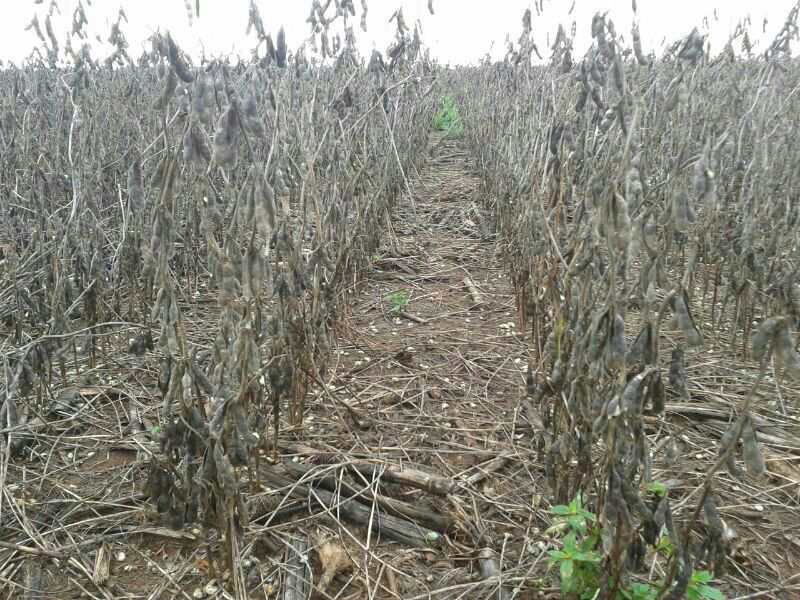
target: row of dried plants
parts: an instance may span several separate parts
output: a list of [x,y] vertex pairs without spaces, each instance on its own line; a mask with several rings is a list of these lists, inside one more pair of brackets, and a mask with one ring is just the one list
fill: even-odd
[[[585,496],[598,517],[596,550],[602,555],[600,598],[629,594],[632,579],[648,578],[642,559],[664,534],[671,541],[672,553],[658,568],[663,574],[656,597],[684,598],[694,570],[706,565],[718,576],[724,572],[730,531],[717,512],[716,476],[723,467],[736,477],[759,478],[766,469],[749,414],[752,399],[768,372],[778,381],[800,378],[795,331],[800,323],[800,288],[798,284],[798,181],[800,154],[793,141],[800,105],[797,94],[800,71],[789,46],[798,37],[798,6],[794,6],[774,40],[760,56],[753,53],[745,23],[739,25],[721,52],[711,57],[706,38],[697,27],[659,56],[645,53],[636,20],[628,38],[599,13],[591,22],[592,46],[581,56],[573,46],[576,29],[559,28],[545,65],[537,64],[530,9],[523,16],[523,32],[502,61],[449,71],[445,83],[461,107],[465,132],[494,205],[504,257],[516,290],[517,309],[530,334],[536,358],[528,377],[528,392],[544,419],[536,440],[554,501],[562,506]],[[685,364],[703,364],[710,344],[738,360],[756,362],[759,376],[741,400],[718,447],[718,457],[696,489],[684,493],[654,485],[653,461],[669,465],[675,460],[675,439],[653,449],[644,430],[645,416],[663,414],[667,393],[689,401],[692,387]]]

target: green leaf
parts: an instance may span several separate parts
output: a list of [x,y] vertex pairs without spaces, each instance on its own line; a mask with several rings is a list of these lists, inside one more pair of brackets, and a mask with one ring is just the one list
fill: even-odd
[[692,581],[699,583],[706,583],[712,579],[712,575],[708,571],[704,570],[705,571],[693,572],[692,577]]
[[574,551],[576,547],[576,537],[573,531],[564,537],[563,542],[563,547],[566,552],[570,553]]
[[573,514],[573,511],[568,506],[562,505],[556,505],[551,508],[550,512],[556,515],[560,515],[561,516]]
[[577,561],[584,562],[590,562],[591,560],[590,556],[582,552],[575,552],[572,556],[573,559]]
[[159,426],[155,425],[153,425],[150,431],[151,435],[151,436],[156,437],[160,432],[161,431]]
[[586,530],[586,526],[585,521],[582,517],[578,516],[573,516],[566,519],[571,528],[579,531],[580,533],[585,534]]
[[590,551],[585,553],[586,558],[585,561],[588,562],[594,563],[598,563],[601,561],[601,557],[599,553],[594,551]]
[[656,597],[657,591],[652,585],[645,583],[632,583],[630,587],[633,593],[630,597],[635,600],[652,600]]
[[655,481],[648,485],[647,490],[654,493],[658,494],[659,496],[663,496],[666,491],[666,487],[661,481]]
[[721,591],[717,589],[707,585],[702,585],[699,590],[700,596],[709,600],[724,600],[724,596]]
[[548,552],[550,556],[551,557],[555,559],[563,559],[567,557],[567,554],[562,551],[556,550],[552,550]]
[[572,577],[574,570],[574,562],[571,560],[564,560],[560,566],[560,573],[562,580],[566,582]]

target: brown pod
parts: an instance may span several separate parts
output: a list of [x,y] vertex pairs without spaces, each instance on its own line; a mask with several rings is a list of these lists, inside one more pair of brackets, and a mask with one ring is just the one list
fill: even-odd
[[243,112],[243,123],[247,132],[258,138],[264,138],[266,135],[266,129],[263,121],[258,111],[258,106],[254,95],[250,92],[246,97],[242,108]]
[[169,60],[178,77],[186,83],[193,83],[194,79],[188,67],[181,56],[178,48],[172,39],[170,34],[168,33],[166,37],[168,49]]
[[234,108],[231,105],[220,117],[217,124],[214,140],[213,161],[221,167],[229,171],[235,169],[238,162],[239,130],[238,119]]
[[193,85],[191,109],[192,120],[198,120],[204,123],[208,122],[211,117],[214,104],[214,94],[212,84],[204,71],[200,71]]
[[592,86],[591,91],[591,97],[596,106],[601,110],[605,110],[605,106],[601,98],[599,86]]
[[706,496],[703,503],[703,507],[706,519],[706,523],[709,529],[717,535],[721,536],[724,530],[724,526],[718,512],[716,504],[716,498],[714,492],[709,492]]
[[277,34],[275,50],[275,59],[279,68],[285,68],[286,66],[287,45],[286,44],[285,31],[282,26]]
[[248,426],[246,416],[242,404],[237,401],[229,407],[233,412],[234,420],[238,431],[246,445],[251,448],[257,447],[260,443],[260,439],[259,435],[251,431]]
[[620,490],[620,482],[616,469],[612,469],[609,479],[609,487],[606,493],[605,502],[603,509],[603,515],[606,523],[616,523],[620,512],[621,499]]
[[183,157],[185,161],[191,163],[194,168],[199,171],[204,169],[205,165],[211,158],[211,154],[200,126],[191,122],[183,137],[182,145],[183,147]]
[[677,107],[681,97],[679,89],[683,83],[682,80],[683,74],[676,76],[670,83],[667,89],[666,94],[667,100],[665,106],[665,111],[670,112]]
[[636,339],[630,347],[626,356],[626,364],[630,364],[640,359],[646,365],[653,363],[652,340],[652,323],[647,323],[638,334]]
[[216,467],[216,473],[218,482],[221,488],[228,494],[232,496],[235,492],[237,488],[235,471],[228,457],[224,455],[221,441],[217,441],[213,450],[213,456]]
[[575,107],[575,112],[582,112],[586,105],[589,95],[584,89],[579,94],[576,100]]
[[663,383],[660,372],[655,372],[651,375],[650,392],[650,399],[653,412],[657,414],[663,414],[665,410],[666,394],[666,389]]
[[691,346],[699,346],[703,345],[703,338],[696,326],[689,310],[687,301],[685,293],[677,296],[674,301],[674,308],[680,329],[682,330],[687,342]]
[[642,517],[643,521],[653,521],[653,513],[636,492],[633,487],[629,479],[622,473],[615,469],[616,473],[619,478],[621,495],[630,507],[632,508]]
[[763,321],[754,335],[752,343],[752,350],[753,356],[756,360],[760,361],[772,350],[775,334],[783,322],[783,317],[770,317]]
[[625,332],[625,323],[622,315],[617,312],[611,324],[610,336],[608,345],[606,349],[606,367],[613,370],[624,368],[626,351]]
[[249,257],[248,265],[249,283],[251,293],[254,298],[258,298],[264,286],[266,269],[263,255],[254,248],[252,253]]
[[156,501],[161,494],[161,475],[162,471],[153,458],[151,461],[150,468],[148,472],[148,478],[143,489],[143,492],[147,500]]
[[168,106],[172,98],[177,87],[178,79],[175,73],[174,69],[170,68],[165,77],[161,94],[153,102],[152,107],[154,110],[161,111],[165,110]]
[[132,207],[136,210],[142,210],[145,205],[145,196],[142,177],[141,165],[137,159],[131,163],[128,172],[127,180],[128,194]]
[[226,446],[226,455],[230,457],[231,465],[234,467],[239,467],[247,465],[248,455],[247,448],[240,438],[234,433],[230,433],[230,436],[227,441]]
[[741,477],[742,473],[734,458],[734,452],[735,448],[738,443],[738,438],[734,437],[736,426],[737,428],[737,423],[733,422],[720,438],[718,454],[721,456],[727,453],[727,457],[725,463],[730,473],[737,477]]
[[747,473],[752,476],[758,477],[764,474],[765,470],[765,462],[759,447],[755,433],[752,426],[752,421],[749,413],[745,415],[745,418],[742,431],[743,459]]
[[272,188],[266,180],[260,177],[255,190],[255,214],[259,231],[264,239],[269,238],[271,231],[276,227],[276,216],[277,210],[274,192]]
[[[628,545],[626,551],[626,566],[633,571],[641,571],[644,567],[645,549],[644,544],[641,538],[637,536]],[[649,523],[653,521],[646,521],[645,526]]]
[[162,187],[164,178],[167,168],[167,156],[165,155],[158,162],[150,179],[150,187],[153,188],[158,187]]
[[686,379],[684,363],[684,350],[681,348],[675,348],[672,353],[669,375],[669,379],[670,385],[677,394],[684,400],[688,401],[691,399]]
[[681,232],[686,231],[690,225],[695,223],[696,219],[694,211],[690,204],[688,195],[684,189],[681,187],[674,190],[672,197],[672,213],[675,230]]
[[639,30],[638,25],[635,25],[632,32],[634,52],[637,61],[640,65],[645,66],[649,66],[650,62],[644,54],[642,49],[641,42],[641,38]]
[[608,310],[604,310],[603,312],[595,316],[592,323],[587,350],[587,355],[590,361],[597,361],[602,355],[605,349],[609,333],[608,314]]
[[649,375],[649,371],[643,371],[629,381],[622,395],[621,404],[622,413],[628,421],[637,420],[641,415],[644,404],[645,398],[644,392],[646,387],[646,379]]
[[186,523],[185,516],[185,507],[184,503],[176,501],[170,508],[169,513],[169,524],[171,529],[175,531],[179,531],[183,529]]
[[800,381],[800,359],[794,345],[788,326],[788,321],[784,318],[784,324],[778,331],[775,336],[774,348],[776,356],[781,363],[785,368],[787,373],[796,381]]
[[631,239],[631,220],[628,211],[628,205],[626,199],[621,195],[615,192],[613,199],[610,203],[612,209],[613,221],[615,227],[616,249],[620,252],[624,252],[629,247]]
[[171,496],[168,491],[163,491],[161,495],[157,498],[156,505],[157,512],[162,515],[169,513],[171,502],[170,504]]

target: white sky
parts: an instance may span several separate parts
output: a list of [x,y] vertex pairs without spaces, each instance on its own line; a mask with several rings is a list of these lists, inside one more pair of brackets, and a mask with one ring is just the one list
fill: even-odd
[[[503,56],[507,34],[516,42],[521,31],[521,18],[525,8],[532,8],[534,38],[542,54],[547,58],[548,32],[553,37],[560,22],[569,31],[572,21],[577,20],[576,54],[581,55],[590,42],[589,30],[592,14],[608,10],[617,30],[629,40],[633,14],[630,0],[576,0],[572,15],[568,15],[573,0],[544,0],[544,12],[537,16],[534,3],[528,0],[434,0],[435,16],[427,12],[427,0],[368,0],[368,33],[364,34],[358,26],[361,11],[360,0],[356,0],[355,32],[362,51],[369,52],[374,46],[383,51],[396,30],[387,20],[397,7],[403,6],[406,23],[411,27],[417,19],[421,20],[424,41],[431,49],[432,55],[444,62],[464,64],[477,61],[489,50],[495,59]],[[93,42],[96,32],[105,41],[121,5],[130,21],[121,27],[130,45],[129,52],[134,60],[141,54],[144,39],[157,29],[169,29],[181,48],[198,57],[201,39],[208,56],[232,53],[248,56],[255,39],[253,35],[245,37],[249,0],[200,0],[200,17],[190,26],[183,0],[82,0],[89,23],[85,28]],[[753,2],[741,0],[637,0],[644,50],[660,49],[662,40],[674,41],[697,26],[703,31],[703,18],[708,17],[712,50],[721,48],[738,21],[751,15],[750,39],[762,49],[775,37],[795,0],[764,0]],[[33,0],[0,0],[0,61],[20,63],[38,42],[33,31],[23,31],[36,11],[39,15],[42,30],[50,0],[35,6]],[[274,33],[284,25],[290,49],[308,36],[309,26],[305,21],[311,5],[309,0],[256,0],[266,28]],[[53,27],[61,49],[71,27],[72,13],[79,0],[58,0],[61,16],[56,12],[53,18]],[[102,58],[108,53],[97,50],[92,56]],[[764,16],[768,19],[766,33],[762,33]],[[73,47],[77,50],[82,42],[74,38]],[[717,19],[712,16],[716,5]]]

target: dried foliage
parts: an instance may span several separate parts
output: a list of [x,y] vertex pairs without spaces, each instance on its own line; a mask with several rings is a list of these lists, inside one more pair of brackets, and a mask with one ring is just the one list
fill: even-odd
[[[781,381],[800,381],[796,332],[800,325],[797,151],[793,136],[800,108],[797,90],[800,72],[788,49],[798,30],[797,6],[763,56],[753,56],[744,26],[739,26],[720,55],[712,58],[697,27],[660,57],[643,49],[638,23],[631,30],[632,48],[604,15],[591,20],[592,45],[581,57],[574,47],[575,30],[560,27],[545,59],[535,41],[531,9],[522,16],[522,33],[501,62],[444,70],[427,56],[417,24],[406,23],[401,7],[391,17],[395,40],[365,60],[356,51],[354,24],[366,30],[366,0],[312,1],[309,39],[293,51],[282,26],[272,39],[253,0],[245,32],[255,38],[251,61],[193,60],[168,33],[155,33],[136,63],[129,55],[122,8],[108,35],[113,53],[97,62],[85,42],[86,9],[79,1],[63,48],[51,23],[55,0],[27,26],[41,43],[24,65],[0,72],[0,316],[3,326],[0,402],[0,510],[12,499],[7,477],[26,484],[29,460],[49,464],[62,436],[50,428],[89,409],[77,399],[98,374],[98,362],[130,361],[129,383],[160,408],[154,422],[139,416],[134,392],[113,392],[128,399],[126,433],[98,424],[99,435],[130,439],[139,460],[132,469],[138,495],[175,537],[205,545],[205,565],[218,583],[200,592],[212,597],[225,584],[238,598],[246,598],[245,566],[257,541],[246,539],[254,504],[268,484],[290,490],[268,517],[318,505],[407,545],[438,552],[440,532],[460,554],[468,537],[482,574],[499,598],[511,597],[473,497],[474,517],[468,516],[453,479],[398,466],[380,473],[376,464],[343,459],[309,485],[307,464],[287,465],[304,479],[287,483],[275,463],[289,436],[302,434],[308,399],[331,395],[327,375],[335,349],[332,340],[346,304],[386,242],[388,219],[402,197],[416,211],[409,176],[422,169],[438,98],[447,98],[483,183],[532,354],[526,385],[530,441],[514,430],[512,446],[536,453],[554,505],[585,497],[597,520],[592,551],[603,557],[600,597],[617,597],[646,575],[644,552],[668,537],[672,552],[662,565],[659,598],[682,598],[701,564],[721,577],[729,563],[731,531],[721,516],[721,471],[757,487],[768,472],[755,400],[771,375],[784,414],[798,408],[782,404]],[[688,407],[703,393],[698,373],[711,346],[725,357],[755,364],[698,486],[665,486],[653,476],[656,463],[667,469],[676,462],[676,438],[665,416],[671,398]],[[33,525],[23,501],[0,513],[0,525],[18,536],[1,547],[62,562],[71,578],[89,573],[75,555],[82,542],[65,534],[71,555],[50,550],[36,527],[51,520],[49,499]],[[317,539],[318,592],[325,595],[356,564],[343,540]],[[380,478],[446,499],[452,518],[388,496]],[[289,578],[309,594],[308,543],[287,539]],[[517,552],[516,591],[536,587],[528,579],[538,560]],[[109,553],[104,545],[91,581],[107,598]],[[388,512],[376,518],[362,503],[330,500],[354,489],[344,476],[366,486],[353,494]],[[428,324],[406,311],[409,295],[395,291],[393,318]],[[472,487],[509,461],[503,453],[465,481]],[[337,399],[356,428],[378,420]],[[477,309],[485,302],[470,273],[459,275]],[[517,524],[535,513],[526,497],[523,512],[503,511],[501,520]],[[359,447],[368,448],[339,413],[336,421]],[[60,482],[53,506],[77,502]],[[469,445],[479,439],[495,423],[467,429]],[[200,3],[184,0],[189,21],[200,14]],[[409,363],[409,350],[394,353],[394,361]],[[37,576],[30,576],[31,597],[38,597]],[[665,441],[651,445],[654,424]]]
[[[610,576],[600,596],[611,597],[628,587],[632,573],[625,556],[645,532],[659,532],[671,507],[686,500],[697,507],[687,521],[666,520],[674,550],[662,589],[668,598],[683,596],[692,567],[704,559],[718,575],[725,568],[725,535],[713,502],[717,467],[724,463],[739,476],[734,456],[740,439],[748,475],[758,478],[766,469],[748,408],[772,356],[775,368],[797,377],[797,253],[797,172],[800,156],[790,138],[799,109],[794,93],[798,70],[785,49],[797,30],[796,8],[770,50],[762,57],[733,58],[733,45],[747,34],[741,25],[717,58],[707,57],[705,38],[696,28],[661,57],[644,53],[638,25],[633,27],[631,51],[611,21],[598,14],[591,22],[593,46],[574,62],[571,38],[560,28],[547,66],[533,66],[530,10],[523,19],[523,34],[502,62],[449,72],[449,87],[465,113],[465,130],[495,203],[504,257],[516,287],[518,310],[531,329],[540,369],[529,372],[529,393],[546,420],[538,436],[554,501],[563,505],[580,493],[588,493],[601,517],[603,568]],[[662,413],[667,393],[691,401],[692,378],[686,366],[702,360],[709,336],[728,338],[727,354],[747,357],[752,337],[752,358],[760,363],[761,376],[741,401],[735,421],[719,443],[719,461],[707,473],[698,498],[667,490],[655,524],[645,494],[652,482],[653,451],[643,430],[643,416]],[[708,536],[698,548],[689,542],[699,513],[704,513]],[[676,345],[664,358],[663,346]]]
[[[243,494],[258,488],[258,461],[275,450],[283,413],[289,426],[301,423],[308,390],[324,376],[330,355],[330,328],[339,315],[342,296],[373,254],[405,176],[426,139],[432,107],[423,95],[431,86],[431,62],[400,32],[387,68],[369,74],[361,65],[352,31],[353,4],[342,13],[344,41],[325,19],[326,9],[316,4],[312,38],[326,49],[321,57],[304,46],[291,53],[283,27],[272,44],[253,2],[248,26],[267,49],[250,63],[205,62],[195,66],[169,34],[156,33],[135,67],[127,57],[122,10],[109,39],[118,52],[101,67],[91,59],[87,45],[68,53],[72,67],[56,68],[59,51],[48,16],[44,35],[37,16],[30,24],[48,51],[50,68],[34,57],[24,69],[13,68],[3,73],[3,172],[20,177],[13,193],[25,204],[16,209],[4,184],[3,222],[4,262],[13,279],[1,292],[17,298],[8,315],[15,327],[16,349],[5,354],[3,424],[16,428],[21,406],[38,393],[40,408],[47,410],[52,365],[58,365],[62,384],[81,377],[75,339],[79,332],[92,340],[123,324],[136,333],[125,343],[130,354],[161,353],[158,381],[162,405],[145,493],[167,525],[178,531],[194,523],[224,533],[223,566],[233,571],[248,518]],[[210,349],[192,338],[186,316],[201,288],[218,296],[218,328]],[[79,41],[86,14],[79,3],[70,40]],[[72,350],[75,365],[66,364]]]

